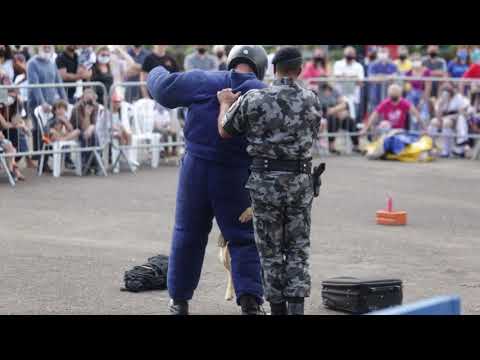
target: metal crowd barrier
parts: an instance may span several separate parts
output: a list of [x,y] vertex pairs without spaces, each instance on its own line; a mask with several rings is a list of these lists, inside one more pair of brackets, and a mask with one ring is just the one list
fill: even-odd
[[[88,168],[95,157],[103,176],[107,176],[107,172],[104,165],[104,161],[100,153],[104,151],[105,145],[83,147],[77,146],[67,149],[50,147],[52,149],[46,149],[44,145],[45,138],[41,135],[44,135],[43,128],[46,124],[35,115],[35,109],[28,109],[28,100],[21,97],[21,90],[55,88],[64,89],[82,87],[83,89],[88,88],[102,88],[103,92],[103,103],[108,104],[108,92],[104,84],[100,82],[84,82],[80,84],[76,83],[36,84],[0,85],[0,91],[3,95],[7,95],[7,99],[2,99],[3,103],[5,100],[6,116],[5,121],[11,123],[21,121],[25,122],[25,119],[32,121],[33,128],[37,130],[35,134],[36,139],[33,138],[34,135],[30,132],[21,131],[15,127],[11,130],[10,128],[6,129],[7,134],[6,138],[11,140],[16,141],[17,147],[23,146],[30,148],[29,142],[36,142],[36,146],[42,150],[17,151],[15,154],[0,152],[1,159],[40,156],[38,171],[41,176],[43,161],[46,156],[52,155],[55,157],[61,154],[72,153],[80,157],[82,153],[87,152],[91,153],[86,162],[80,165],[85,168]],[[8,92],[13,90],[16,94],[15,97],[11,97],[12,104],[8,100]],[[10,115],[10,107],[16,103],[16,107]],[[77,111],[76,107],[69,104],[71,111]],[[16,132],[16,136],[11,134],[12,130]],[[64,100],[68,103],[68,95]],[[82,175],[83,171],[78,174]],[[34,96],[30,93],[29,96]],[[108,122],[108,119],[103,120]]]
[[[73,83],[47,84],[13,85],[0,85],[0,91],[17,90],[29,89],[48,88],[62,88],[66,89],[79,86],[85,87],[101,87],[103,91],[103,101],[105,113],[104,124],[107,133],[101,146],[87,147],[72,149],[55,149],[18,152],[14,155],[0,152],[0,159],[12,157],[34,156],[39,155],[43,156],[70,153],[92,152],[89,162],[95,157],[101,168],[103,175],[107,175],[106,165],[108,165],[108,152],[110,148],[118,154],[112,161],[112,166],[114,170],[121,157],[125,159],[131,171],[134,172],[134,167],[126,153],[133,149],[150,149],[155,151],[169,147],[184,147],[185,143],[183,140],[178,141],[161,141],[156,144],[151,143],[131,145],[121,145],[114,140],[112,128],[112,95],[117,91],[124,89],[138,88],[146,86],[146,82],[124,82],[114,83],[109,92],[101,82],[84,82],[83,84]],[[324,77],[307,79],[309,82],[313,81],[318,86],[323,83],[330,83],[341,95],[352,98],[360,92],[361,98],[357,101],[350,101],[355,107],[362,106],[356,120],[357,128],[360,128],[371,111],[365,102],[369,101],[368,95],[361,90],[369,87],[366,85],[381,85],[385,88],[391,83],[403,84],[414,81],[422,81],[426,83],[444,83],[448,82],[462,85],[460,89],[470,96],[469,90],[474,86],[480,91],[480,79],[465,79],[430,77],[388,76],[381,77],[358,79],[335,77]],[[347,153],[351,153],[351,137],[360,135],[361,131],[351,131],[324,132],[319,134],[319,138],[331,137],[335,138],[344,137]],[[469,134],[467,139],[480,139],[480,134]],[[182,134],[182,126],[177,126],[177,140]],[[139,90],[140,95],[133,99],[124,99],[133,102],[143,98]],[[345,94],[345,84],[350,85],[350,93]],[[412,133],[421,134],[419,130],[411,130]],[[26,109],[17,108],[17,112],[25,111]],[[265,83],[271,83],[272,79],[266,79]],[[303,80],[304,87],[309,85]],[[383,96],[376,100],[383,101]],[[480,95],[478,95],[478,100],[480,104]],[[174,121],[178,122],[178,116]],[[328,156],[328,148],[325,152]],[[17,146],[20,142],[18,137]],[[452,135],[441,135],[456,137]],[[103,153],[103,158],[99,153]],[[477,110],[480,111],[480,105]]]

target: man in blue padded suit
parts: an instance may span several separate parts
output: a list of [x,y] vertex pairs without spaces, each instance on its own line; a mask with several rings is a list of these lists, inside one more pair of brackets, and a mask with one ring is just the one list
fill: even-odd
[[252,223],[240,224],[239,217],[250,205],[249,195],[244,187],[249,175],[250,160],[246,150],[247,143],[244,137],[228,141],[219,137],[217,120],[219,112],[217,92],[226,88],[243,94],[250,90],[262,88],[266,86],[262,81],[268,65],[267,54],[263,47],[255,45],[236,45],[232,49],[227,60],[228,71],[210,71],[196,70],[180,73],[170,73],[161,65],[151,71],[147,79],[147,88],[153,98],[165,108],[188,107],[184,131],[186,142],[186,153],[182,160],[177,193],[175,224],[168,269],[169,311],[175,315],[188,315],[188,301],[192,298],[199,281],[207,242],[214,216],[224,237],[227,241],[231,259],[233,282],[238,303],[244,315],[254,315],[263,313],[260,306],[263,302],[263,289],[261,279],[261,269],[258,252],[255,244]]

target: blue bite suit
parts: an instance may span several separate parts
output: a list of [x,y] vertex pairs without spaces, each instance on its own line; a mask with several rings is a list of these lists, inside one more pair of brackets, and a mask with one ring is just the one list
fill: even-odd
[[255,296],[260,304],[263,300],[263,289],[261,281],[261,267],[255,243],[252,223],[241,224],[238,219],[242,212],[250,206],[249,193],[243,188],[249,176],[250,159],[246,151],[246,140],[242,137],[225,140],[219,136],[217,121],[219,110],[219,104],[216,96],[217,92],[225,88],[232,88],[235,93],[239,91],[243,94],[252,89],[258,89],[266,86],[252,73],[238,73],[234,71],[209,71],[195,70],[182,73],[169,73],[160,65],[151,71],[147,80],[147,88],[154,99],[166,108],[188,107],[184,131],[186,146],[186,154],[182,160],[177,194],[175,224],[168,270],[168,289],[171,298],[175,300],[190,300],[199,282],[208,236],[211,230],[214,216],[223,235],[228,242],[231,259],[233,283],[238,302],[243,293]]

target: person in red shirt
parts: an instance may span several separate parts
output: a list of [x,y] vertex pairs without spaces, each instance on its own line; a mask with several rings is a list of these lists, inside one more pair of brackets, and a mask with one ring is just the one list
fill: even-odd
[[[476,63],[471,64],[468,70],[464,73],[463,78],[470,79],[480,79],[480,62],[476,62]],[[476,84],[471,84],[472,89],[472,93],[473,92],[477,93],[480,88],[479,83],[474,83]],[[460,92],[464,94],[464,89],[465,83],[462,83],[460,88]]]
[[[366,127],[361,131],[361,135],[364,135],[369,132],[376,123],[380,116],[383,120],[376,129],[377,130],[403,129],[408,130],[408,116],[409,114],[416,117],[420,121],[421,117],[417,109],[407,100],[402,97],[402,90],[400,86],[396,84],[392,84],[388,89],[388,98],[381,102],[371,114]],[[425,130],[425,126],[423,123],[422,126]]]
[[306,63],[300,76],[300,79],[305,80],[310,90],[318,91],[319,82],[315,80],[321,77],[325,77],[329,75],[329,71],[327,59],[324,50],[319,48],[314,51],[313,60]]

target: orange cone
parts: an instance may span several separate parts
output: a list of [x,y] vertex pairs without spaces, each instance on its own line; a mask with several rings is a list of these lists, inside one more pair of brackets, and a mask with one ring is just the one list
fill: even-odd
[[387,204],[387,210],[380,210],[376,212],[376,223],[380,225],[406,225],[407,221],[407,212],[403,211],[393,211],[393,202],[391,197],[388,197]]

